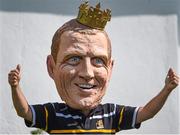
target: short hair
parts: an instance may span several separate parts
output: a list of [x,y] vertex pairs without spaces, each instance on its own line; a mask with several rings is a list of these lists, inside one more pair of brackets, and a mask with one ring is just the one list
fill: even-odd
[[110,60],[111,56],[111,43],[109,38],[107,34],[104,30],[101,30],[93,29],[87,26],[83,25],[76,21],[76,19],[73,19],[67,22],[56,31],[52,39],[51,51],[51,55],[52,55],[55,62],[56,64],[57,60],[57,55],[59,51],[60,41],[61,43],[61,38],[62,34],[66,31],[70,31],[77,32],[83,34],[94,35],[98,32],[100,32],[104,34],[106,36],[108,44],[108,57]]

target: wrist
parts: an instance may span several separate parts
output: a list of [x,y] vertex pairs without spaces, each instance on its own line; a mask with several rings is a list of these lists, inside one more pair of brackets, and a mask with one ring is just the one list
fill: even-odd
[[20,88],[19,83],[18,85],[12,86],[11,87],[12,91],[18,90]]
[[172,91],[172,89],[165,85],[163,89],[163,91],[167,92],[169,95]]

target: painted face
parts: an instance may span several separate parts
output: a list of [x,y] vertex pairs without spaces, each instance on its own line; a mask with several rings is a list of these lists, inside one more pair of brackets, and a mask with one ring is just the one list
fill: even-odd
[[91,109],[97,106],[100,102],[105,93],[106,88],[110,77],[112,66],[112,60],[108,56],[108,43],[106,38],[104,34],[100,32],[94,35],[80,34],[81,33],[67,31],[63,33],[61,37],[61,41],[59,51],[57,57],[57,62],[54,71],[54,79],[58,92],[60,96],[67,104],[73,108],[78,109]]

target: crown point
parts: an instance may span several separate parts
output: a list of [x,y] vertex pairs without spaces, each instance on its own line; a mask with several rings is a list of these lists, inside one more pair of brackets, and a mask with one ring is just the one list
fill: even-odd
[[100,9],[100,1],[96,6],[97,9]]

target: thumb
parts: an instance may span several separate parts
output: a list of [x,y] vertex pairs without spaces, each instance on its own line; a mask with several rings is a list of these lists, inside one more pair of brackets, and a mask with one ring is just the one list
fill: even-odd
[[20,64],[18,64],[16,68],[20,73],[21,68]]
[[173,72],[173,69],[171,67],[168,72],[168,75],[171,76],[172,76]]
[[172,69],[173,68],[169,68],[168,73],[167,71],[167,75],[169,75]]

